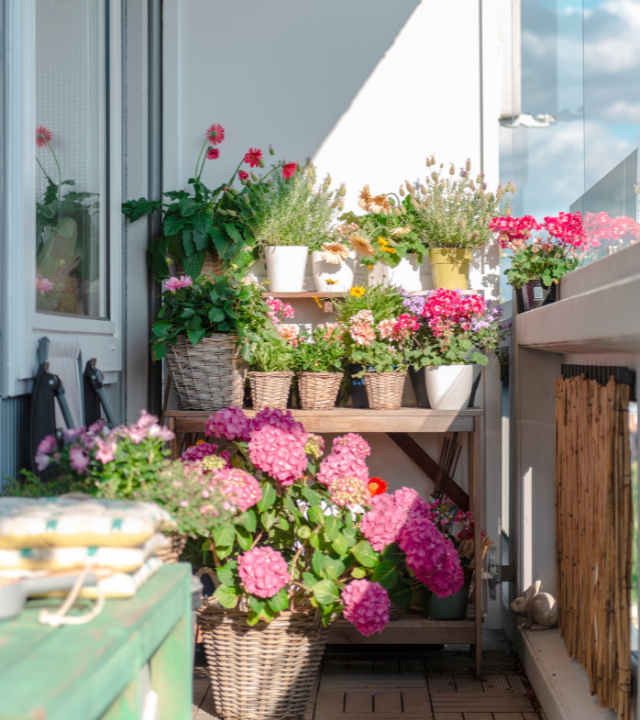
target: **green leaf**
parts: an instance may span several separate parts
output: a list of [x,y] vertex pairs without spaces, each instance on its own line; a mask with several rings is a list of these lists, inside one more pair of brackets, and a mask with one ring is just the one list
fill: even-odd
[[122,204],[122,212],[130,218],[131,222],[134,222],[141,217],[150,213],[161,210],[162,206],[162,203],[158,201],[149,201],[144,198],[140,198],[139,200],[132,200]]
[[272,597],[268,600],[268,604],[271,609],[275,612],[281,612],[287,609],[289,603],[286,590],[284,587],[278,594]]
[[163,226],[163,232],[165,236],[171,236],[176,234],[186,226],[189,220],[182,218],[176,214],[166,214]]
[[217,569],[216,572],[218,579],[223,585],[231,587],[231,586],[235,586],[238,581],[236,570],[237,570],[237,560],[231,560],[223,566]]
[[206,250],[203,249],[188,255],[183,262],[184,271],[189,277],[194,278],[198,277],[201,274],[206,255]]
[[318,525],[324,525],[326,517],[323,510],[320,506],[316,506],[310,508],[308,512],[310,519],[314,520]]
[[345,572],[346,568],[345,564],[342,560],[330,557],[331,556],[325,556],[325,568],[329,575],[331,577],[336,580]]
[[228,608],[234,608],[236,604],[238,595],[238,589],[230,587],[226,585],[220,585],[214,593],[214,596],[223,607]]
[[303,486],[301,492],[302,494],[312,507],[318,506],[323,498],[319,494],[307,486]]
[[236,528],[236,535],[237,541],[241,548],[245,551],[250,550],[253,543],[253,537],[244,527],[238,526]]
[[249,604],[251,608],[256,614],[260,615],[267,604],[265,600],[257,597],[253,595],[249,595]]
[[339,520],[335,516],[331,516],[326,518],[324,530],[325,536],[327,541],[330,542],[336,540],[339,535],[340,530],[339,527]]
[[257,517],[255,511],[252,509],[247,509],[240,517],[241,521],[246,530],[252,533],[255,532],[257,525]]
[[352,553],[360,563],[366,567],[375,567],[379,561],[378,553],[376,553],[368,542],[364,540],[362,540],[354,546],[351,550]]
[[223,311],[217,308],[213,308],[209,313],[209,318],[211,322],[216,324],[220,323],[225,320],[225,315]]
[[264,529],[269,530],[272,528],[276,521],[277,517],[275,510],[270,510],[265,512],[261,516],[261,522]]
[[281,515],[278,519],[278,525],[282,530],[286,532],[290,529],[290,523],[282,516]]
[[380,583],[384,588],[388,590],[394,587],[398,581],[398,571],[396,565],[388,561],[384,560],[375,567],[372,576],[372,580]]
[[322,605],[327,605],[331,603],[339,601],[339,591],[335,582],[330,579],[325,579],[315,584],[312,589],[315,599]]
[[319,582],[319,578],[313,574],[308,572],[303,572],[302,577],[303,582],[306,587],[311,588]]
[[412,600],[412,589],[409,584],[401,580],[389,592],[389,599],[395,604],[403,606],[407,606],[411,604]]
[[337,554],[341,556],[345,555],[348,551],[349,547],[349,542],[347,538],[343,534],[339,534],[337,538],[331,543],[333,549]]
[[232,546],[235,538],[235,527],[230,523],[226,523],[213,529],[213,537],[215,545],[226,547]]
[[305,540],[311,538],[311,529],[306,525],[302,525],[296,529],[296,534],[300,539]]
[[231,239],[236,243],[240,245],[244,245],[244,240],[240,232],[237,227],[233,224],[229,223],[223,223],[224,229]]
[[188,330],[187,334],[189,341],[192,345],[196,345],[200,343],[206,334],[206,329],[200,329],[198,330]]
[[276,490],[273,486],[269,481],[265,481],[264,485],[262,487],[262,497],[257,506],[259,512],[263,512],[270,508],[276,500],[277,496]]
[[180,214],[184,217],[189,217],[195,213],[199,208],[199,204],[192,198],[187,197],[180,199],[178,203]]
[[390,562],[395,565],[397,565],[404,561],[406,558],[404,551],[402,551],[398,544],[394,542],[388,545],[384,550],[382,554],[382,559]]
[[361,579],[365,577],[366,577],[366,572],[364,568],[356,567],[351,572],[351,576],[356,579]]
[[189,192],[182,190],[178,191],[171,191],[163,193],[163,195],[169,198],[174,201],[187,198],[189,197]]

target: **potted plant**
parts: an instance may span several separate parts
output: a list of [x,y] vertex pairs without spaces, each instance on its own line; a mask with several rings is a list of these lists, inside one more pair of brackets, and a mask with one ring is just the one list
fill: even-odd
[[344,329],[337,323],[320,324],[312,333],[302,333],[294,352],[295,364],[298,374],[298,390],[302,410],[328,410],[333,408],[344,376],[343,365],[345,356]]
[[397,195],[391,193],[372,196],[369,186],[365,185],[360,194],[359,205],[367,214],[358,216],[353,213],[347,213],[340,217],[346,224],[337,229],[345,235],[347,240],[368,270],[368,285],[381,284],[385,286],[401,287],[409,291],[422,291],[422,284],[420,274],[425,248],[417,233],[407,220],[407,210]]
[[[443,177],[443,163],[426,178],[425,184],[413,184],[406,182],[407,195],[403,201],[408,213],[407,221],[429,247],[434,286],[439,288],[467,290],[473,249],[479,248],[492,239],[490,221],[509,206],[508,194],[516,190],[509,182],[504,189],[500,183],[495,193],[487,192],[484,173],[477,174],[474,182],[471,176],[471,164],[468,160],[458,178],[454,179],[456,172],[453,164],[449,167],[448,177]],[[427,167],[436,166],[435,157],[427,158]]]
[[343,200],[346,191],[343,185],[335,191],[330,189],[331,177],[327,177],[321,186],[316,186],[316,171],[310,160],[303,169],[295,162],[283,164],[281,172],[274,174],[267,183],[256,183],[248,191],[238,198],[239,217],[243,225],[256,240],[256,248],[264,252],[271,292],[299,292],[303,290],[306,265],[309,248],[318,248],[327,242],[331,224],[338,210],[342,208]]
[[153,356],[158,360],[165,358],[175,386],[179,409],[184,410],[206,410],[226,407],[231,403],[242,404],[244,383],[249,362],[264,335],[264,326],[269,308],[263,300],[259,287],[250,283],[245,284],[228,277],[203,274],[194,280],[187,276],[166,280],[163,296],[163,305],[157,314],[151,337]]
[[488,360],[483,351],[489,349],[496,350],[509,331],[500,327],[501,308],[489,309],[481,296],[463,294],[452,290],[440,289],[429,292],[424,298],[404,298],[405,307],[416,313],[415,317],[419,318],[419,330],[411,335],[404,352],[406,360],[417,371],[426,371],[426,388],[431,409],[460,410],[468,407],[472,393],[474,364],[486,365]]
[[342,293],[347,292],[352,287],[355,273],[355,265],[356,253],[345,243],[339,227],[334,234],[324,242],[314,247],[311,254],[312,270],[315,285],[317,292]]
[[[501,248],[512,250],[511,265],[505,272],[509,284],[521,292],[524,312],[554,302],[557,298],[560,279],[579,265],[578,251],[586,245],[586,237],[580,213],[566,213],[560,212],[558,216],[545,217],[543,224],[538,224],[533,216],[525,216],[518,218],[507,216],[494,219],[491,223],[491,229],[498,234]],[[548,238],[537,237],[530,242],[532,231],[546,230]]]

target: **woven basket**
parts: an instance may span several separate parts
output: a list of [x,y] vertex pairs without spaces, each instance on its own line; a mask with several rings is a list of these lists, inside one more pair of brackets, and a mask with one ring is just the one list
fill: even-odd
[[197,345],[192,345],[185,336],[178,336],[176,347],[169,346],[166,358],[168,369],[174,381],[179,410],[218,410],[233,406],[242,407],[244,382],[248,366],[240,357],[239,350],[236,346],[237,336],[233,334],[216,334],[203,340]]
[[246,625],[247,614],[236,610],[217,610],[209,607],[198,610],[198,620],[203,636],[216,714],[225,720],[293,720],[303,717],[316,680],[329,633],[320,620],[308,615],[293,615],[287,611],[281,613],[269,624],[261,622],[252,627]]
[[[222,262],[219,257],[218,253],[212,253],[207,249],[205,252],[205,260],[200,274],[206,274],[214,276],[219,276],[223,274],[222,267]],[[184,266],[178,262],[175,266],[177,276],[185,275]]]
[[298,375],[298,385],[300,401],[303,410],[328,410],[335,407],[336,398],[343,378],[343,373],[337,372],[300,372]]
[[177,563],[183,551],[187,541],[187,536],[181,535],[176,532],[167,533],[168,544],[156,552],[157,557],[165,564],[173,564]]
[[401,408],[404,384],[407,373],[406,372],[387,372],[383,373],[367,372],[364,375],[366,390],[370,408],[376,410],[395,410]]
[[265,408],[278,409],[286,409],[287,406],[293,373],[288,371],[274,372],[257,372],[251,371],[249,374],[253,404],[253,410],[261,410]]

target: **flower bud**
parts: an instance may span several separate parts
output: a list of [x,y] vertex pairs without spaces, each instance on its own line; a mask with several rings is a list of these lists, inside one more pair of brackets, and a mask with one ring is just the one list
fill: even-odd
[[427,190],[425,186],[421,184],[420,187],[421,192],[426,195],[427,194]]
[[[246,186],[250,188],[253,187],[253,182],[249,179],[247,179],[244,184],[246,184]],[[248,201],[248,198],[247,199]]]
[[239,194],[238,190],[233,187],[229,187],[229,193],[235,196],[236,196]]
[[346,187],[345,183],[342,183],[339,188],[337,192],[340,197],[345,197],[346,195]]
[[265,164],[263,160],[264,159],[260,159],[259,161],[259,165],[261,169],[263,169],[265,168]]
[[272,146],[270,143],[269,148],[269,153],[272,157],[273,156],[275,155],[275,151],[274,151]]
[[405,191],[403,186],[400,186],[399,191],[399,195],[402,197],[406,196],[405,195]]
[[468,173],[471,169],[471,163],[470,159],[467,159],[465,167],[465,168]]
[[255,183],[257,183],[259,180],[257,176],[252,172],[253,173],[250,173],[251,180]]
[[339,200],[335,200],[330,206],[332,209],[336,209],[340,205],[340,201]]

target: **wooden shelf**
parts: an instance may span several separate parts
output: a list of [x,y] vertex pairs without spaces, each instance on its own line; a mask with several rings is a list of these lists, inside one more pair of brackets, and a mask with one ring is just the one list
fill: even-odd
[[[392,411],[346,408],[336,408],[324,411],[291,410],[293,417],[302,423],[307,431],[319,433],[369,432],[428,432],[434,433],[447,432],[473,432],[475,418],[484,414],[482,408],[471,408],[459,411],[435,410],[407,407]],[[176,433],[195,433],[204,432],[204,422],[216,411],[187,411],[171,410],[165,412],[165,417],[171,420],[170,425]],[[247,417],[254,417],[257,411],[245,409]]]

